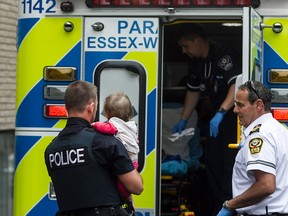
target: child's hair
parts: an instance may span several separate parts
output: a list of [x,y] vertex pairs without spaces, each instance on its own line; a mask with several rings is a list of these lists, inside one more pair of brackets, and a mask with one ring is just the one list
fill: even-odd
[[126,122],[130,120],[132,116],[132,106],[129,97],[125,94],[121,92],[116,92],[118,93],[111,94],[106,97],[104,105],[104,113],[108,120],[113,117],[117,117],[121,119]]

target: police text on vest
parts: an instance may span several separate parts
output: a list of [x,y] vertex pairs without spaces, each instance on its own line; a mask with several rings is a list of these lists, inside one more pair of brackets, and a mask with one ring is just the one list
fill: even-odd
[[69,166],[78,165],[82,165],[87,163],[88,162],[87,159],[88,158],[87,153],[87,149],[83,147],[79,148],[73,149],[68,149],[59,151],[52,153],[49,154],[49,160],[50,168],[59,168]]

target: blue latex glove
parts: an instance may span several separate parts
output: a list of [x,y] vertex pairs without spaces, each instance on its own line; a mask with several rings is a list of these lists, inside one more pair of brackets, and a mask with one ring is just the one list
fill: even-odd
[[222,208],[217,215],[218,216],[232,216],[233,212],[234,211],[231,211],[223,207]]
[[217,112],[210,122],[210,136],[212,137],[216,137],[218,134],[218,129],[219,125],[223,119],[223,118],[225,114],[225,112]]
[[178,123],[173,127],[172,131],[173,133],[177,133],[177,131],[180,135],[182,131],[186,128],[188,121],[184,119],[180,119]]
[[174,175],[181,174],[186,174],[188,170],[188,165],[185,161],[181,160],[182,161],[176,160],[173,160],[169,161],[162,163],[161,168],[162,174]]

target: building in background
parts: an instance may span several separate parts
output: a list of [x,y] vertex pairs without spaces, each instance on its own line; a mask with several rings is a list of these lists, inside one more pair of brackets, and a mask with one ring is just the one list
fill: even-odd
[[13,181],[14,162],[13,147],[14,149],[15,119],[15,110],[16,76],[16,56],[17,46],[16,48],[17,40],[17,28],[18,0],[0,0],[0,73],[0,144],[0,216],[11,216],[12,214]]

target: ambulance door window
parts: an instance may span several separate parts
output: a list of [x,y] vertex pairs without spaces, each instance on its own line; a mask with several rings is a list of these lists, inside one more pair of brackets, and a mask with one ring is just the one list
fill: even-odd
[[[263,21],[262,17],[252,8],[244,8],[243,21],[243,33],[244,31],[243,38],[243,82],[247,81],[252,79],[257,81],[262,82],[263,78],[262,76],[263,64],[263,32],[260,28]],[[249,53],[249,55],[246,54]]]
[[117,92],[122,92],[126,94],[131,101],[134,111],[132,120],[135,121],[138,127],[138,133],[140,152],[138,158],[139,167],[138,170],[140,172],[144,166],[145,154],[145,132],[146,124],[145,120],[146,94],[146,73],[144,68],[138,63],[134,61],[105,61],[98,65],[95,72],[94,81],[95,84],[98,88],[98,101],[99,99],[98,108],[97,121],[103,122],[107,120],[103,113],[104,100],[109,94]]

